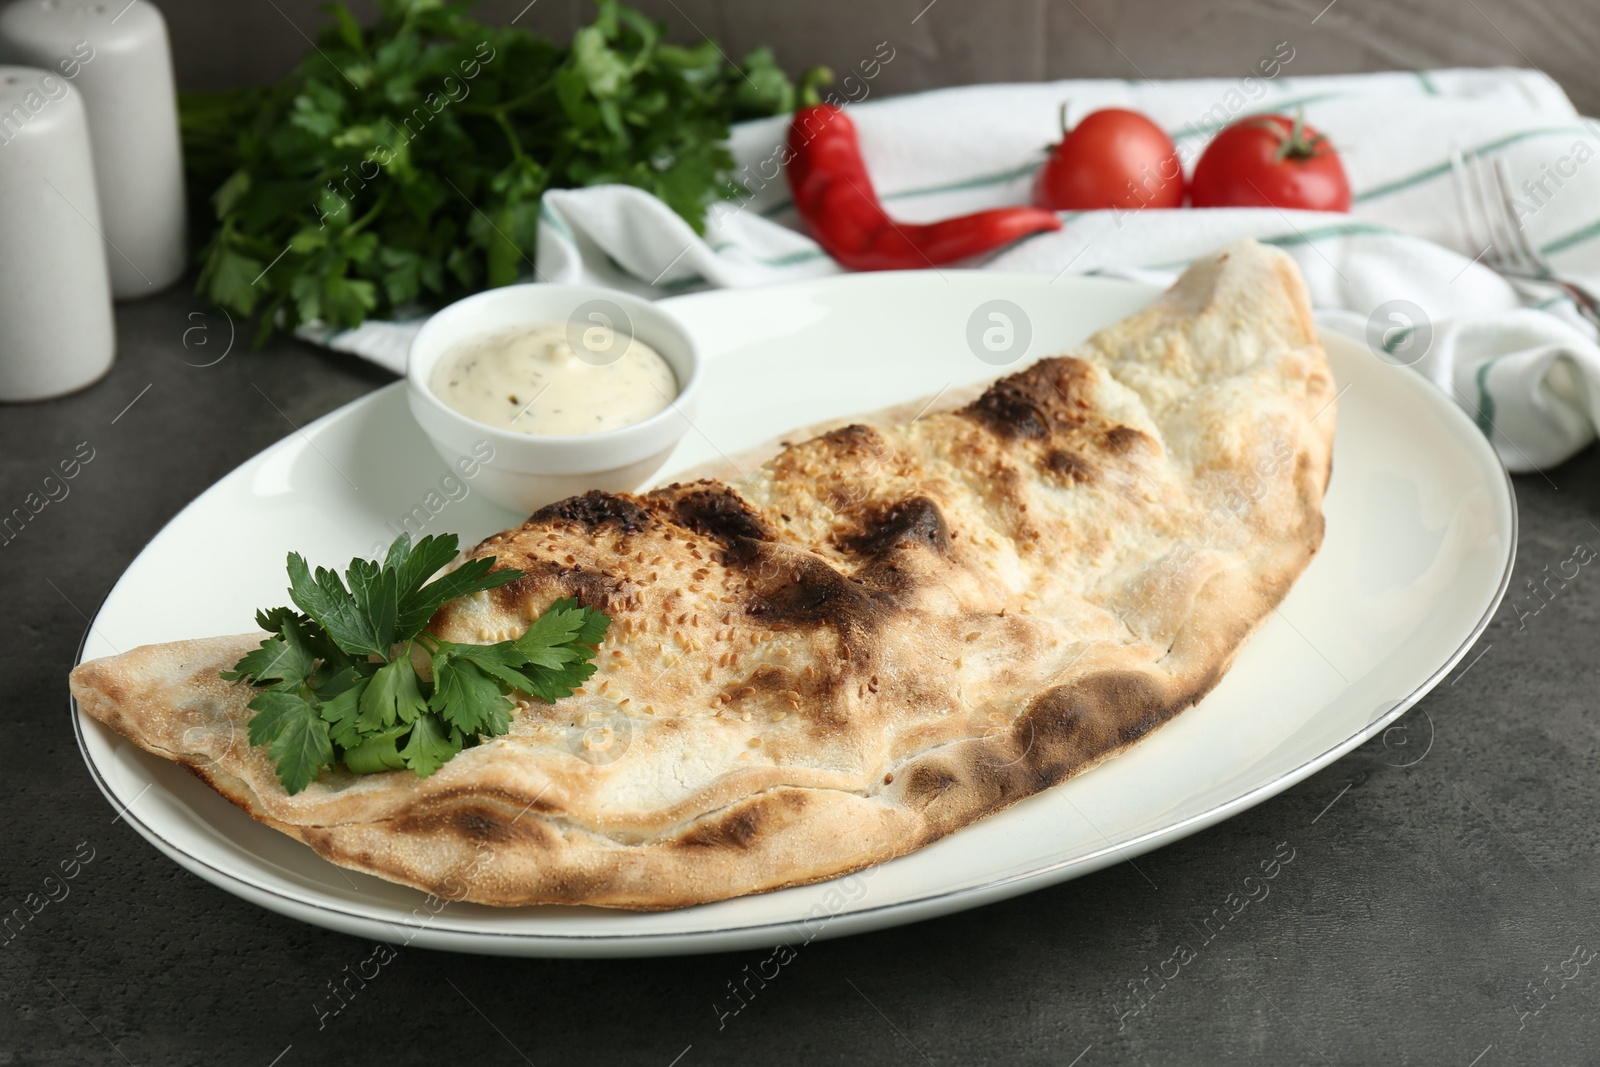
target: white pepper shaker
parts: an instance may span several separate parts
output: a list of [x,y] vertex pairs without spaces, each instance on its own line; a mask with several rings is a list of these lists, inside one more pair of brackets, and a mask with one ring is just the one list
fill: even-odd
[[81,99],[57,73],[35,68],[0,65],[0,401],[38,400],[74,391],[99,379],[111,367],[115,342],[110,288],[86,115]]
[[186,222],[181,149],[170,47],[164,18],[149,0],[16,0],[0,12],[0,58],[49,70],[81,93],[87,113],[113,293],[118,300],[154,295],[182,275],[186,264]]

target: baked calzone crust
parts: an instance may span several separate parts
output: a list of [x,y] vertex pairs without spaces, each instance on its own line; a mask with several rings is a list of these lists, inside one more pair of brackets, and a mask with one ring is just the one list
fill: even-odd
[[342,865],[443,895],[494,905],[565,903],[639,909],[673,908],[832,877],[922,846],[1114,755],[1204,696],[1319,548],[1335,421],[1333,384],[1297,269],[1284,254],[1246,240],[1196,264],[1157,302],[1064,355],[1045,359],[912,421],[866,417],[782,448],[747,478],[680,483],[640,495],[589,494],[557,503],[472,550],[527,572],[517,583],[445,605],[429,626],[447,640],[486,642],[514,637],[555,598],[574,596],[612,616],[595,675],[569,699],[521,705],[509,734],[464,751],[426,780],[404,770],[361,776],[329,769],[299,795],[286,794],[265,751],[246,743],[250,689],[218,678],[262,638],[255,633],[153,646],[78,666],[70,683],[81,708],[149,751],[184,764],[243,809]]

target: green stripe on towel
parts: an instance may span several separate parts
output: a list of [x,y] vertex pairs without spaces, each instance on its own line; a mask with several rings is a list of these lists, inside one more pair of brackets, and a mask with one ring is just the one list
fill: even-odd
[[1282,247],[1292,247],[1310,243],[1328,237],[1368,235],[1403,236],[1398,231],[1376,224],[1361,222],[1345,222],[1332,224],[1290,234],[1261,237],[1257,239],[1262,243]]
[[539,213],[540,220],[551,226],[557,233],[569,243],[576,244],[573,234],[564,221],[553,214],[541,198]]
[[[818,249],[803,249],[792,252],[770,257],[747,255],[748,260],[765,266],[782,267],[813,261],[824,257],[825,253]],[[718,254],[728,251],[744,251],[743,247],[733,242],[724,242],[712,247],[712,251]]]
[[890,200],[961,191],[1008,183],[1030,175],[1045,162],[1046,156],[1040,154],[1023,165],[998,173],[975,177],[955,182],[880,194],[880,200]]
[[[1392,194],[1441,177],[1451,172],[1451,164],[1447,161],[1355,194],[1352,200],[1361,203]],[[1579,127],[1567,126],[1559,126],[1518,132],[1480,145],[1463,152],[1463,157],[1469,159],[1480,157],[1527,139],[1564,133],[1583,135],[1589,131]]]
[[1495,430],[1493,420],[1495,412],[1495,402],[1489,392],[1486,381],[1488,373],[1500,357],[1495,357],[1480,365],[1475,375],[1479,399],[1479,407],[1476,420],[1481,431],[1492,440]]
[[[1243,118],[1276,114],[1291,108],[1297,108],[1309,104],[1347,97],[1347,93],[1324,92],[1296,98],[1275,100],[1255,110],[1245,110],[1219,121],[1196,123],[1168,132],[1174,141],[1191,137],[1211,135]],[[1222,106],[1220,100],[1215,106]]]
[[1592,239],[1600,234],[1600,219],[1589,224],[1544,245],[1540,249],[1541,253],[1548,255],[1561,252]]

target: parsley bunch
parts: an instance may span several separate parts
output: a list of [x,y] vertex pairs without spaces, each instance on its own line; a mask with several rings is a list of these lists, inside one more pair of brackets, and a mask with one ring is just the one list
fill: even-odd
[[[261,690],[248,706],[256,712],[248,725],[251,745],[266,745],[289,794],[303,790],[323,768],[339,762],[358,775],[406,767],[425,778],[469,744],[508,732],[514,691],[549,703],[568,695],[594,672],[593,656],[609,625],[608,616],[569,599],[556,600],[517,640],[481,645],[446,642],[423,629],[435,612],[448,601],[516,581],[523,573],[509,568],[491,572],[495,557],[473,559],[431,582],[426,580],[457,555],[457,536],[425,537],[414,547],[404,533],[391,546],[383,563],[353,559],[342,582],[337,573],[320,567],[313,573],[299,553],[288,555],[291,598],[300,611],[285,606],[256,613],[257,623],[273,634],[221,676],[228,681],[247,681]],[[414,653],[431,659],[431,678],[422,678],[414,668]]]
[[183,96],[180,109],[190,187],[211,200],[216,228],[200,256],[200,293],[244,318],[260,313],[259,341],[278,324],[289,329],[312,319],[343,328],[412,305],[441,304],[478,289],[512,283],[530,267],[544,190],[607,183],[633,184],[659,197],[700,231],[708,205],[726,191],[733,160],[724,144],[731,121],[792,111],[796,92],[767,49],[755,50],[736,66],[709,39],[689,48],[663,42],[663,27],[613,0],[597,0],[597,17],[564,48],[514,27],[491,27],[468,18],[472,0],[379,0],[377,24],[364,29],[341,2],[327,6],[334,19],[305,61],[276,86]]

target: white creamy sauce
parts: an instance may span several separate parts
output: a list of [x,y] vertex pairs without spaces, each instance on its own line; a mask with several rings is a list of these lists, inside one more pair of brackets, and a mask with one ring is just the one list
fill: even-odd
[[637,423],[667,408],[679,392],[673,369],[650,345],[600,326],[589,326],[580,341],[586,350],[574,352],[564,323],[554,322],[514,327],[469,338],[447,349],[432,374],[431,388],[449,407],[483,424],[533,435],[568,436],[608,431]]

